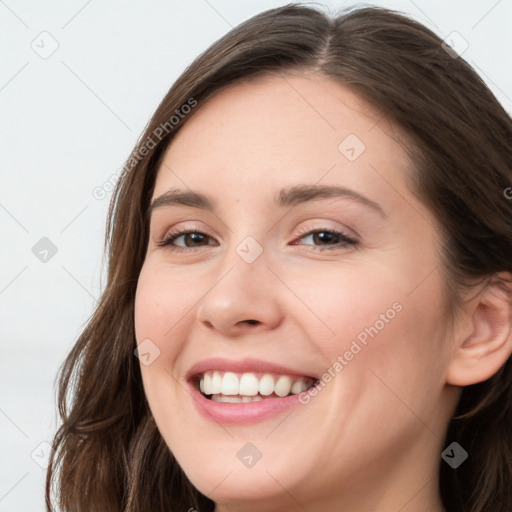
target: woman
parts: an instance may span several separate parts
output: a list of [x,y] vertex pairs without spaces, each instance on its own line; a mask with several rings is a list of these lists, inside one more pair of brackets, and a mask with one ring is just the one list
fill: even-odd
[[507,193],[512,182],[512,124],[509,116],[473,70],[428,29],[398,13],[378,8],[363,8],[332,18],[310,8],[292,4],[262,13],[240,25],[203,53],[180,77],[159,106],[126,165],[111,204],[108,221],[109,280],[97,309],[62,368],[59,401],[63,423],[54,440],[56,450],[47,478],[47,509],[53,482],[57,487],[59,507],[71,511],[255,511],[294,510],[503,512],[512,510],[512,340],[511,336],[512,204]]

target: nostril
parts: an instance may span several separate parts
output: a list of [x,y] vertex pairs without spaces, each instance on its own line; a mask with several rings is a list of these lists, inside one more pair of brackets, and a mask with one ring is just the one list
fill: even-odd
[[252,320],[247,320],[246,322],[252,325],[258,324],[260,322],[256,320],[254,320],[250,319]]

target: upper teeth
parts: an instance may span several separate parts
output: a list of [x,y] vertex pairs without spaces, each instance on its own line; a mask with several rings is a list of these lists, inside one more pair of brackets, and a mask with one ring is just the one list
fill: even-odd
[[247,373],[237,374],[232,372],[208,371],[201,376],[200,383],[200,390],[206,395],[214,395],[218,394],[229,395],[255,396],[259,393],[260,395],[267,396],[273,393],[280,397],[284,397],[290,394],[297,394],[308,389],[314,383],[313,379],[306,377],[294,377],[285,375],[277,376],[270,374],[263,374]]

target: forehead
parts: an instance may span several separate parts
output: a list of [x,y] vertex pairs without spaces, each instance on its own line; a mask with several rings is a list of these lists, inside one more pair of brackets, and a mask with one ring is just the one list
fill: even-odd
[[258,188],[264,186],[286,186],[298,182],[338,184],[360,188],[373,181],[375,186],[388,187],[378,175],[381,171],[400,188],[403,184],[403,173],[410,171],[410,161],[397,137],[397,129],[376,109],[371,106],[350,89],[318,74],[287,74],[267,75],[235,84],[221,90],[194,111],[184,124],[166,151],[156,180],[155,195],[171,187],[207,188],[222,185]]

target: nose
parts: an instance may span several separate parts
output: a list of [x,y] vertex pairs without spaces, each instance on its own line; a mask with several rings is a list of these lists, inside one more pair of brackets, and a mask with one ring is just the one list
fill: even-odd
[[196,318],[199,323],[208,330],[215,331],[229,337],[236,336],[247,332],[251,333],[274,329],[279,326],[283,319],[282,301],[278,297],[280,290],[279,281],[268,267],[265,259],[262,254],[255,262],[247,263],[236,252],[234,256],[223,262],[218,271],[211,274],[213,278],[207,292],[201,300],[197,308]]

